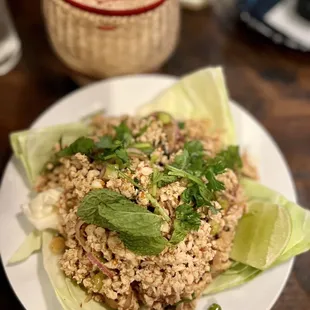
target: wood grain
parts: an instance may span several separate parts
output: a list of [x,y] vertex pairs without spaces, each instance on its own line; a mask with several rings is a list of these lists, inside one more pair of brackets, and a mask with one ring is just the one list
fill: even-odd
[[[198,12],[182,11],[182,31],[179,45],[173,57],[159,70],[164,74],[180,75],[206,65],[223,65],[227,76],[227,83],[231,97],[239,102],[263,124],[272,135],[283,153],[293,174],[300,204],[309,208],[310,197],[310,55],[274,45],[267,39],[247,28],[231,12],[217,16],[209,8]],[[23,57],[18,66],[11,72],[0,79],[1,102],[0,107],[0,141],[2,149],[0,153],[0,167],[2,171],[11,152],[9,148],[8,137],[9,132],[27,127],[39,114],[56,100],[78,87],[69,76],[73,73],[63,65],[54,54],[49,44],[42,19],[39,0],[9,0],[16,25],[23,44]],[[273,308],[275,310],[310,309],[310,252],[297,258],[291,275],[280,297]],[[2,266],[0,267],[0,277],[3,287],[0,292],[0,309],[22,309],[5,278]]]

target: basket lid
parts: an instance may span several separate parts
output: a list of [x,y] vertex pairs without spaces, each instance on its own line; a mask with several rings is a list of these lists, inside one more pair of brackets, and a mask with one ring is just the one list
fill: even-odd
[[116,15],[120,16],[132,15],[144,13],[150,10],[154,9],[160,5],[167,0],[64,0],[68,3],[80,9],[90,12],[98,14],[107,15]]

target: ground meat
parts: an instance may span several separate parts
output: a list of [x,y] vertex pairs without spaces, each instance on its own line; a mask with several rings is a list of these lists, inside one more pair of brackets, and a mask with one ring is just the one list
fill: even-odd
[[[110,118],[99,116],[92,120],[92,137],[96,140],[100,136],[105,134],[114,135],[114,127],[124,121],[132,131],[136,142],[150,143],[155,148],[149,159],[132,156],[129,166],[123,168],[122,172],[126,177],[115,176],[115,178],[103,179],[105,169],[102,163],[91,162],[85,155],[79,154],[60,160],[60,165],[56,166],[52,164],[48,166],[49,172],[39,178],[37,185],[38,192],[57,187],[63,188],[58,207],[61,226],[60,233],[66,237],[66,249],[59,263],[65,275],[83,286],[96,301],[108,303],[112,308],[137,310],[141,301],[150,309],[162,310],[168,305],[173,305],[185,298],[190,299],[195,295],[199,296],[216,275],[230,267],[229,254],[231,250],[236,227],[246,207],[237,175],[231,169],[216,177],[225,185],[225,190],[217,194],[217,201],[211,202],[217,213],[211,212],[208,207],[198,208],[201,224],[199,230],[188,233],[185,239],[175,246],[167,246],[163,252],[156,256],[139,256],[128,250],[121,241],[117,233],[94,225],[87,225],[78,218],[77,211],[80,202],[91,189],[106,188],[117,192],[147,209],[151,206],[148,194],[151,190],[153,170],[164,171],[164,164],[171,163],[179,152],[167,153],[167,137],[163,124],[153,116],[140,120],[126,116],[121,118]],[[185,121],[185,128],[180,131],[182,138],[178,143],[182,144],[187,139],[200,139],[208,155],[213,156],[222,148],[220,135],[207,134],[210,125],[207,121]],[[160,206],[166,210],[170,218],[174,221],[176,208],[183,203],[181,196],[187,185],[187,181],[179,180],[157,189],[155,197]],[[111,277],[106,276],[89,260],[86,250],[96,256],[113,273]],[[162,235],[169,239],[172,233],[173,224],[164,222],[161,228]],[[189,303],[179,303],[177,310],[194,309],[196,301]],[[138,189],[129,179],[139,183]]]
[[157,195],[159,200],[164,208],[168,211],[170,216],[173,216],[175,212],[175,209],[180,205],[181,199],[180,200],[181,195],[186,188],[186,187],[181,185],[179,181],[172,183],[159,189]]

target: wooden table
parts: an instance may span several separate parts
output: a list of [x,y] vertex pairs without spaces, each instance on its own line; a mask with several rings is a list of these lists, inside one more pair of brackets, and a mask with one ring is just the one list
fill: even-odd
[[[225,67],[228,85],[231,97],[240,103],[253,114],[269,131],[275,139],[284,154],[293,173],[298,193],[299,202],[309,208],[310,197],[310,55],[297,52],[273,44],[263,37],[247,28],[233,17],[220,18],[214,15],[209,9],[197,12],[183,11],[182,30],[180,43],[174,55],[160,71],[167,74],[180,75],[203,66],[220,64]],[[53,53],[48,43],[40,11],[40,0],[10,0],[10,4],[23,45],[23,57],[16,69],[0,79],[1,102],[0,107],[0,142],[2,150],[0,154],[0,168],[2,172],[11,152],[8,141],[8,133],[14,130],[25,128],[44,110],[56,100],[79,87],[69,77],[69,72]],[[281,296],[275,305],[274,310],[310,309],[310,252],[297,258],[291,275]],[[4,287],[0,291],[0,309],[23,309],[6,281],[2,266],[0,272],[0,281]]]

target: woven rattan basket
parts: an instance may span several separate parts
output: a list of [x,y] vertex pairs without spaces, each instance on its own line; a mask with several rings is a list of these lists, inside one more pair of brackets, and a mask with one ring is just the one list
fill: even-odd
[[43,0],[43,10],[47,28],[51,43],[58,56],[73,70],[93,78],[102,78],[112,76],[152,71],[157,69],[165,62],[175,49],[179,33],[179,0],[165,0],[155,7],[142,11],[129,11],[119,16],[100,12],[91,12],[82,8],[76,7],[64,0]]

